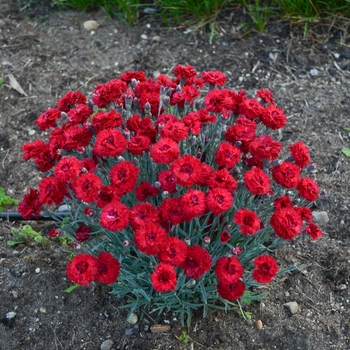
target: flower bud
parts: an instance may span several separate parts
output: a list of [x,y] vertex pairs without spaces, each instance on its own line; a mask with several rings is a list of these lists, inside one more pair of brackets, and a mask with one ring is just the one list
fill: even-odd
[[207,237],[204,237],[203,242],[204,246],[208,246],[210,244],[211,240],[212,239],[208,236],[205,236]]
[[236,141],[235,145],[236,147],[240,147],[242,144],[242,142],[240,141]]
[[200,99],[196,99],[194,103],[195,109],[198,110],[202,108],[204,104],[204,101]]
[[306,168],[309,173],[316,173],[317,171],[317,163],[312,163],[308,165],[307,168]]
[[162,194],[162,198],[165,199],[169,197],[169,192],[167,191],[163,191]]
[[191,288],[195,286],[196,285],[196,281],[195,279],[191,279],[186,283],[186,287],[189,288]]
[[135,156],[133,159],[133,164],[138,167],[139,165],[139,161]]
[[237,246],[238,247],[234,247],[231,249],[231,253],[234,255],[239,255],[242,251],[243,249],[241,247]]
[[125,105],[127,109],[130,109],[132,105],[133,97],[132,95],[125,95]]
[[271,162],[271,163],[272,166],[277,167],[275,166],[279,166],[284,162],[281,160],[276,160],[278,159],[274,160]]
[[118,163],[119,162],[125,161],[125,158],[121,157],[123,156],[118,156],[117,161],[118,159]]
[[161,188],[161,183],[158,181],[157,180],[154,184],[155,187],[159,189]]
[[125,240],[124,242],[123,240],[123,245],[124,247],[128,247],[130,244],[131,243],[127,240]]
[[163,101],[163,105],[165,108],[169,108],[170,106],[170,98],[169,96],[165,96],[162,100]]
[[192,136],[191,136],[189,141],[190,141],[191,146],[195,145],[197,141],[197,137],[194,135]]
[[145,115],[146,114],[150,114],[151,110],[151,106],[149,102],[146,102],[144,108]]
[[87,104],[90,109],[93,109],[94,105],[93,101],[91,100],[89,100]]
[[190,246],[191,245],[191,241],[189,237],[185,238],[184,240],[187,246]]
[[131,89],[132,87],[134,89],[139,82],[134,78],[132,78],[130,82]]
[[62,119],[67,118],[68,118],[68,117],[67,113],[63,112],[61,112],[61,117]]
[[78,243],[74,243],[73,246],[74,249],[79,250],[81,249],[81,245]]

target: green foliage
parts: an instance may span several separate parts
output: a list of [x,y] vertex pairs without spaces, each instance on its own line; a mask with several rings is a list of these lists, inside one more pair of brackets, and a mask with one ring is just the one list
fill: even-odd
[[178,338],[180,341],[186,344],[188,343],[189,339],[189,337],[186,331],[182,331],[181,335]]
[[26,244],[32,241],[39,243],[46,243],[50,241],[47,238],[43,237],[41,231],[38,232],[32,229],[33,228],[29,225],[24,225],[23,227],[18,229],[13,227],[11,229],[11,233],[13,237],[13,240],[6,241],[9,246],[14,246],[22,244]]
[[[18,204],[18,201],[8,196],[4,193],[4,188],[0,187],[0,211],[1,213],[4,209],[4,206],[7,205],[13,204],[16,205]],[[1,77],[0,79],[0,85],[1,83]]]
[[156,0],[156,3],[159,7],[162,13],[169,14],[172,19],[178,24],[182,23],[187,20],[190,23],[197,22],[204,24],[208,22],[212,22],[227,4],[230,1],[226,0],[180,0],[176,1],[172,0]]
[[[350,148],[344,147],[343,149],[342,147],[342,152],[345,156],[350,158]],[[350,128],[344,128],[345,131],[349,132],[349,137],[350,135]]]
[[4,80],[1,76],[0,79],[0,85],[4,83]]

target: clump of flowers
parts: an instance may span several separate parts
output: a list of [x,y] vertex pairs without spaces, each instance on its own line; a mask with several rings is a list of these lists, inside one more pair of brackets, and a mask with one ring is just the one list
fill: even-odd
[[192,66],[177,65],[174,70],[175,79],[160,74],[157,79],[147,78],[142,71],[126,72],[117,79],[96,86],[90,101],[79,91],[70,91],[59,100],[56,107],[50,108],[38,117],[36,123],[40,130],[51,130],[47,142],[37,140],[23,145],[24,160],[33,159],[39,170],[46,174],[35,189],[30,189],[18,206],[19,212],[27,219],[38,217],[43,209],[54,212],[55,208],[65,203],[71,211],[60,230],[75,241],[76,255],[67,265],[67,275],[72,282],[85,286],[93,282],[111,284],[115,295],[126,298],[126,306],[132,311],[142,306],[160,313],[167,309],[180,314],[183,323],[186,315],[189,323],[192,310],[203,307],[204,317],[209,309],[228,309],[233,303],[256,298],[254,287],[271,282],[278,272],[278,265],[271,252],[281,242],[306,233],[314,240],[323,234],[314,221],[308,205],[319,197],[319,188],[311,176],[313,170],[307,146],[300,142],[293,143],[284,155],[281,143],[275,138],[276,132],[286,125],[286,114],[278,108],[270,91],[261,88],[253,99],[243,90],[237,92],[224,87],[226,77],[219,71],[197,73]]

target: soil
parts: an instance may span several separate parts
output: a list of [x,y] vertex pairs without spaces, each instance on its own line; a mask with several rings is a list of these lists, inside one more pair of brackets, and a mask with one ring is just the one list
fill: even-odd
[[[251,96],[260,87],[271,89],[278,104],[288,114],[288,126],[283,129],[282,140],[285,147],[298,140],[307,144],[317,168],[314,177],[327,194],[314,205],[313,210],[328,212],[329,222],[322,225],[323,238],[313,242],[305,238],[285,243],[278,248],[276,255],[281,267],[305,263],[305,269],[277,278],[263,290],[269,293],[263,302],[254,302],[244,310],[252,313],[252,323],[247,322],[235,312],[214,312],[203,320],[198,312],[189,330],[170,314],[157,316],[138,313],[143,318],[133,326],[126,321],[127,311],[117,308],[124,303],[110,294],[108,287],[101,290],[94,286],[79,288],[68,294],[63,291],[71,285],[65,276],[66,256],[57,245],[46,245],[32,242],[23,246],[9,247],[6,243],[11,237],[11,227],[18,228],[24,223],[4,221],[0,223],[0,334],[2,350],[35,349],[39,350],[98,349],[105,340],[110,339],[114,349],[320,349],[350,349],[350,295],[349,290],[350,264],[350,194],[349,190],[350,162],[341,152],[342,147],[350,146],[350,139],[343,127],[350,127],[350,41],[345,22],[336,27],[326,23],[310,24],[305,35],[304,27],[286,20],[271,22],[263,34],[245,30],[241,25],[251,19],[239,9],[228,9],[224,17],[218,20],[213,41],[209,29],[195,30],[167,28],[155,17],[142,19],[136,27],[130,27],[115,19],[110,19],[101,11],[88,12],[60,11],[49,6],[49,1],[0,0],[0,76],[6,79],[0,90],[0,184],[9,196],[19,200],[30,187],[35,187],[40,178],[33,163],[22,161],[21,146],[25,143],[44,136],[34,124],[35,119],[68,91],[77,90],[89,95],[96,85],[115,78],[125,70],[143,69],[149,76],[159,73],[168,73],[177,64],[192,65],[200,72],[204,70],[222,70],[228,77],[227,86],[237,90],[245,88]],[[160,333],[150,333],[150,327],[156,324],[170,324],[170,330]],[[45,235],[51,227],[49,223],[28,222],[37,230],[42,230]],[[92,19],[100,24],[93,32],[85,30],[82,23]],[[8,74],[13,75],[25,93],[20,93],[11,87]],[[294,314],[285,306],[286,302],[298,302],[299,310]],[[186,344],[178,339],[183,331],[187,331],[190,340]],[[15,310],[16,316],[10,320],[4,314]],[[258,329],[256,320],[261,320],[263,327]]]

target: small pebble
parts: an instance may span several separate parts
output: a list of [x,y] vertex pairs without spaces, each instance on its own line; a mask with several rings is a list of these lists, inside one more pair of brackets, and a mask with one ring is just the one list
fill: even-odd
[[339,53],[333,53],[333,55],[335,59],[339,59],[340,56]]
[[42,306],[39,310],[40,312],[45,313],[47,312],[45,311],[47,311],[45,307]]
[[33,136],[36,132],[35,130],[29,130],[28,134],[29,136]]
[[127,318],[127,322],[133,325],[137,323],[138,321],[138,317],[135,313],[131,313],[129,317]]
[[258,320],[254,323],[256,324],[256,328],[259,330],[261,330],[263,328],[263,324],[261,320]]
[[312,215],[317,224],[321,225],[321,226],[325,225],[329,222],[329,218],[327,212],[325,211],[314,211],[313,210]]
[[316,69],[311,69],[310,71],[310,75],[313,76],[317,76],[318,74],[318,70]]
[[112,347],[114,343],[111,339],[107,339],[101,344],[100,349],[103,350],[111,350]]
[[143,40],[147,40],[147,35],[143,34],[142,33],[141,37]]
[[97,29],[99,25],[95,20],[88,20],[83,23],[84,29],[89,30],[87,31],[92,31]]
[[20,294],[16,291],[14,290],[11,292],[14,298],[17,299],[18,299],[19,295]]
[[40,268],[36,268],[35,271],[37,274],[41,272],[41,269]]
[[297,302],[287,302],[289,303],[285,303],[284,306],[288,308],[291,312],[292,314],[296,314],[297,313],[299,309],[299,304],[298,306]]

